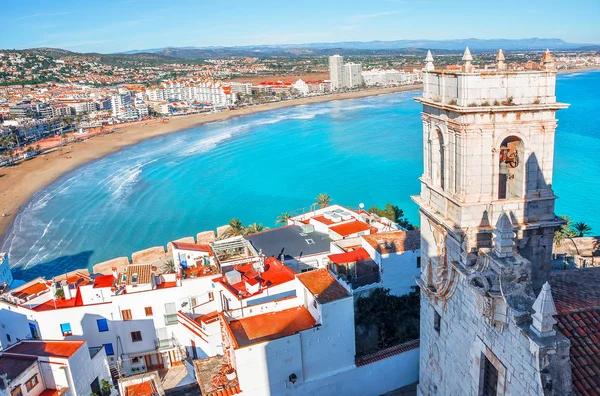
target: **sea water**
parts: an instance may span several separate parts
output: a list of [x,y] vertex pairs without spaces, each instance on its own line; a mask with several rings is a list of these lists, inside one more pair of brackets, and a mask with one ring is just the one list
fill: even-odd
[[[420,193],[418,178],[422,172],[422,139],[421,106],[412,100],[421,93],[412,91],[372,97],[299,106],[230,119],[155,138],[126,148],[72,171],[36,194],[19,212],[5,237],[0,251],[8,251],[15,278],[28,280],[36,276],[51,276],[120,256],[130,256],[132,252],[152,246],[164,246],[168,241],[217,228],[236,216],[245,224],[256,222],[274,228],[277,215],[309,207],[319,193],[328,193],[335,203],[355,207],[362,203],[367,207],[393,203],[403,209],[411,221],[418,222],[417,208],[409,196]],[[556,140],[554,188],[558,197],[556,212],[588,223],[600,234],[600,180],[600,130],[592,112],[600,106],[597,90],[600,86],[600,72],[558,76],[557,95],[560,101],[571,103],[571,108],[558,112],[559,124]]]

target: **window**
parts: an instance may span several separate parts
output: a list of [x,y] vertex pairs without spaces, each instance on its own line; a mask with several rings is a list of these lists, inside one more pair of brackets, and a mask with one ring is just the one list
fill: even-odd
[[137,285],[138,283],[139,278],[137,273],[134,273],[132,276],[131,281],[133,285]]
[[20,385],[11,391],[11,396],[22,396],[21,386]]
[[148,316],[152,316],[153,314],[153,312],[152,307],[145,307],[145,315]]
[[496,368],[486,356],[484,356],[484,361],[485,359],[483,370],[484,370],[483,377],[483,383],[482,396],[497,396],[498,375],[498,371]]
[[130,333],[131,335],[132,342],[137,342],[142,341],[141,331],[135,331]]
[[25,384],[27,392],[30,392],[39,382],[38,375],[36,374],[28,380]]
[[306,243],[310,245],[315,244],[314,240],[312,239],[305,239]]
[[126,283],[127,279],[127,275],[126,274],[122,274],[121,277],[121,283]]
[[71,336],[72,334],[70,323],[65,323],[60,325],[63,336]]
[[104,349],[105,347],[106,355],[109,356],[114,355],[114,351],[112,343],[106,343],[108,344],[103,344]]
[[441,322],[441,315],[436,311],[434,311],[434,327],[435,331],[439,333],[440,332]]
[[138,357],[133,357],[131,360],[132,363],[135,364],[139,363],[140,358]]
[[131,310],[127,309],[121,311],[123,321],[124,320],[132,320],[132,317]]
[[109,331],[107,319],[97,319],[97,324],[99,333],[100,332],[104,332]]
[[208,295],[209,301],[213,301],[214,299],[214,293],[212,292],[208,292]]
[[7,341],[10,343],[12,340],[11,341],[11,336],[8,334],[6,334]]
[[165,324],[170,325],[176,324],[178,323],[177,316],[177,312],[175,303],[165,303]]
[[421,257],[417,257],[416,260],[417,268],[421,268]]
[[98,377],[97,376],[91,384],[90,385],[90,389],[91,387],[92,394],[99,395],[103,392],[101,392],[100,382]]

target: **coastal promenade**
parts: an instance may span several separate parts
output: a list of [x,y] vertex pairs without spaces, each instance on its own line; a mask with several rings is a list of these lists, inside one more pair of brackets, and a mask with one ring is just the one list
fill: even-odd
[[170,118],[168,122],[164,123],[153,120],[121,128],[112,133],[93,137],[89,139],[67,145],[58,150],[41,155],[13,166],[0,169],[0,229],[0,237],[4,234],[20,208],[24,204],[32,197],[35,192],[45,187],[66,173],[75,169],[80,166],[116,151],[126,146],[135,144],[147,139],[183,130],[206,123],[224,120],[234,117],[287,107],[338,100],[350,99],[419,89],[423,86],[419,84],[387,88],[373,89],[311,97],[252,106],[216,113],[206,113]]

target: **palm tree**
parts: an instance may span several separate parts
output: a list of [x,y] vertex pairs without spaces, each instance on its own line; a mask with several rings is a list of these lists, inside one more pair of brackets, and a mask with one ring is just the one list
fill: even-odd
[[292,217],[291,216],[289,212],[285,212],[283,213],[277,217],[276,224],[287,224],[288,220]]
[[244,235],[248,235],[258,233],[262,231],[265,231],[269,229],[268,227],[263,227],[262,224],[258,223],[254,223],[247,226],[244,231]]
[[577,232],[578,236],[578,237],[582,237],[586,234],[590,233],[592,229],[589,225],[584,222],[578,222],[574,224],[573,224],[572,228]]
[[316,198],[316,204],[319,205],[320,208],[323,208],[329,206],[332,200],[330,196],[328,194],[324,193],[320,193]]
[[233,218],[228,222],[229,229],[225,232],[223,236],[226,237],[230,237],[234,236],[243,235],[245,230],[245,228],[239,218]]
[[572,220],[566,216],[558,216],[566,222],[559,228],[559,229],[555,231],[553,239],[554,244],[558,247],[566,238],[572,238],[576,236],[576,232],[571,229]]

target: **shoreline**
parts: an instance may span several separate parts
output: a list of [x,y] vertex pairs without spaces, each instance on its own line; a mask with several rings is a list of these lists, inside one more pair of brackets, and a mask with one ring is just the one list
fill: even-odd
[[36,192],[41,190],[67,173],[81,166],[115,152],[127,146],[133,145],[152,138],[177,132],[208,123],[221,121],[236,117],[289,107],[340,100],[346,100],[422,89],[422,84],[418,84],[387,88],[383,88],[310,97],[272,103],[250,106],[218,113],[197,114],[170,118],[168,124],[153,120],[123,127],[116,126],[116,130],[111,133],[92,137],[86,140],[68,144],[63,147],[10,167],[0,168],[0,214],[7,214],[0,217],[0,239],[1,241],[22,206],[28,202]]

